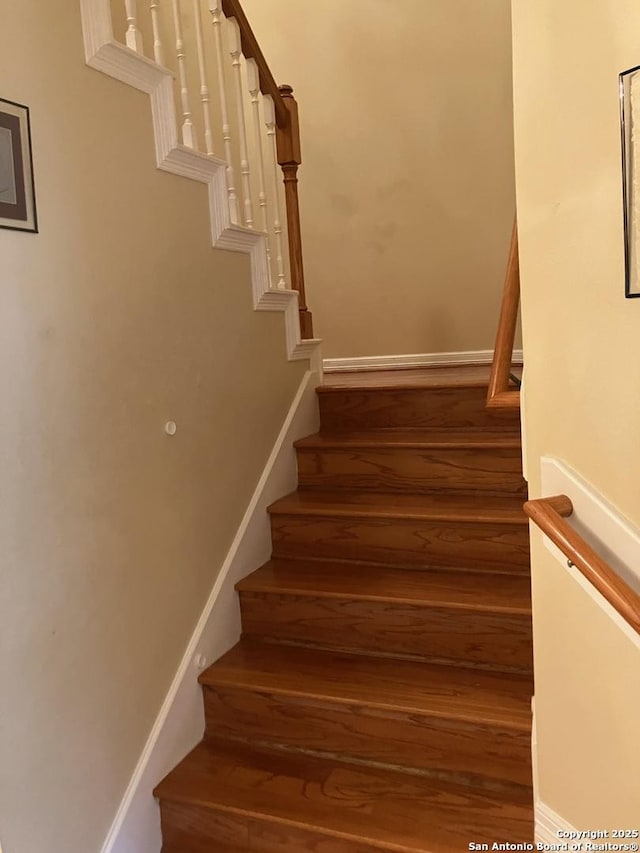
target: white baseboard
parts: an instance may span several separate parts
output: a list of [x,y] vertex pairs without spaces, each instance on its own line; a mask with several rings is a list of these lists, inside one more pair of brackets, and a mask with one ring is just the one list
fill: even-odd
[[[431,353],[343,358],[324,359],[323,363],[325,372],[380,370],[465,365],[483,365],[490,364],[493,359],[493,350]],[[522,350],[514,350],[513,357],[513,364],[521,364],[523,360]]]
[[558,833],[575,831],[573,827],[561,817],[539,798],[539,779],[537,753],[537,732],[535,708],[535,698],[532,698],[532,736],[531,740],[532,762],[533,790],[534,798],[535,842],[545,844],[559,844],[568,839],[558,837]]
[[575,833],[576,831],[574,827],[562,818],[548,806],[544,803],[540,801],[536,801],[535,808],[535,839],[536,843],[556,845],[570,840],[566,833]]
[[250,257],[254,310],[284,312],[288,359],[293,360],[312,359],[319,347],[319,339],[301,340],[297,291],[272,288],[266,249],[266,234],[231,222],[225,175],[227,163],[222,159],[193,150],[179,142],[172,72],[115,40],[109,0],[80,0],[86,62],[89,66],[149,95],[154,133],[156,160],[159,169],[206,184],[208,188],[211,239],[213,247],[245,253]]
[[197,680],[200,671],[223,654],[239,640],[241,631],[240,613],[235,584],[267,560],[271,551],[271,536],[266,508],[271,502],[296,488],[297,474],[294,440],[317,431],[319,419],[315,390],[319,375],[308,370],[302,381],[231,546],[146,743],[102,849],[102,853],[161,853],[161,838],[159,808],[152,795],[153,788],[202,738],[204,731],[204,713],[202,695]]

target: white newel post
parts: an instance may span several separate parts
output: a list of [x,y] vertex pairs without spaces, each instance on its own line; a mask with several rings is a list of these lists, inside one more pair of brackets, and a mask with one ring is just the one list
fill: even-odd
[[239,224],[239,213],[232,158],[231,131],[228,112],[228,104],[224,71],[224,52],[222,28],[222,22],[223,18],[221,4],[221,0],[209,0],[209,9],[212,16],[212,24],[214,32],[221,115],[222,121],[222,129],[225,153],[227,190],[231,222],[235,224]]
[[151,20],[152,24],[153,40],[154,58],[157,64],[164,66],[164,52],[161,38],[160,19],[159,14],[160,0],[151,0],[150,5]]
[[125,0],[125,8],[127,23],[127,29],[125,37],[125,42],[127,46],[139,53],[143,53],[142,37],[137,25],[137,17],[136,0]]
[[[261,226],[263,231],[268,234],[268,204],[265,185],[265,173],[263,143],[263,131],[260,114],[260,86],[258,66],[253,58],[246,60],[248,85],[251,98],[255,141],[258,157],[259,204],[261,216]],[[270,275],[271,277],[271,257],[269,240],[267,235],[266,249]]]
[[270,141],[270,151],[272,184],[271,189],[273,199],[274,217],[273,226],[276,243],[276,263],[279,288],[286,289],[286,282],[283,250],[282,219],[278,179],[279,171],[277,153],[275,109],[271,95],[263,95],[263,105],[267,134]]
[[232,58],[233,74],[235,82],[240,151],[240,166],[245,226],[253,228],[253,218],[250,181],[250,173],[244,105],[244,95],[240,60],[241,54],[241,40],[239,26],[234,18],[228,18],[230,45],[230,51]]
[[202,21],[201,17],[200,0],[193,0],[193,9],[195,25],[200,81],[200,94],[202,105],[204,125],[205,145],[206,154],[214,155],[211,117],[209,99],[210,95],[208,86],[204,50]]
[[190,107],[186,66],[186,56],[183,37],[180,0],[173,0],[173,12],[176,43],[176,49],[183,121],[182,132],[183,144],[197,150],[195,135]]

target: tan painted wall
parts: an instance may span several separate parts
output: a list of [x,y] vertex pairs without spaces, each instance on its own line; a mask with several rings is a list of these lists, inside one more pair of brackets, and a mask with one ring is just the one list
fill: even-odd
[[[617,74],[639,61],[640,8],[627,0],[563,0],[513,0],[513,21],[516,173],[523,296],[523,329],[526,367],[526,423],[531,493],[539,495],[539,459],[544,453],[561,458],[636,525],[640,525],[640,457],[637,451],[640,409],[634,366],[640,358],[640,301],[623,299],[624,281]],[[541,798],[578,828],[597,828],[607,822],[637,826],[640,813],[638,710],[640,698],[640,654],[602,615],[542,547],[536,533],[533,553],[536,692]]]
[[[283,315],[253,312],[247,258],[210,249],[206,187],[156,170],[148,98],[84,66],[78,2],[65,0],[52,4],[25,0],[3,4],[0,32],[0,95],[31,106],[40,235],[0,230],[0,390],[2,401],[2,439],[0,446],[0,841],[6,853],[88,853],[99,850],[134,766],[307,365],[286,362]],[[178,422],[177,436],[168,439],[162,429],[169,418]]]
[[244,7],[277,79],[293,85],[301,108],[304,165],[301,174],[301,197],[309,299],[326,358],[492,348],[514,209],[509,0],[404,0],[391,4],[382,0],[324,0],[321,10],[313,0],[246,0]]

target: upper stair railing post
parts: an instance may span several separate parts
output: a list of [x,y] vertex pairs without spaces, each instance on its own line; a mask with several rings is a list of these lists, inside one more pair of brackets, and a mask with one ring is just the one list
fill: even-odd
[[298,110],[298,106],[293,94],[293,88],[287,85],[281,85],[278,90],[287,110],[288,120],[284,126],[277,120],[277,141],[278,163],[282,167],[284,178],[286,210],[287,216],[291,282],[292,288],[298,292],[301,335],[303,339],[313,338],[312,314],[307,307],[305,289],[297,175],[298,169],[302,162]]

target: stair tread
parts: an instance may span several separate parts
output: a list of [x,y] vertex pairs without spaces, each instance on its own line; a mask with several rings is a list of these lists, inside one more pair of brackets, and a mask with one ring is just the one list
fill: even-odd
[[380,849],[445,853],[468,848],[469,838],[479,841],[533,841],[532,799],[527,791],[500,792],[476,789],[397,771],[349,764],[335,760],[220,742],[207,742],[199,745],[161,782],[154,792],[159,799],[202,806],[287,824],[337,837],[364,840]]
[[202,684],[210,687],[231,686],[260,691],[305,697],[351,705],[358,702],[372,707],[400,712],[421,714],[528,731],[531,725],[531,682],[528,676],[492,672],[401,660],[394,660],[284,645],[265,644],[245,639],[205,671],[199,679]]
[[334,561],[272,559],[236,585],[238,591],[340,598],[346,597],[360,600],[392,602],[458,609],[490,611],[531,617],[531,598],[530,581],[527,576],[431,569],[425,570],[410,570],[392,567]]
[[297,440],[294,444],[296,448],[306,449],[390,448],[425,449],[521,449],[520,434],[477,429],[435,430],[424,429],[402,430],[395,429],[342,432],[322,432]]
[[355,491],[341,489],[323,490],[297,490],[275,502],[267,509],[272,514],[325,516],[330,517],[350,517],[416,519],[427,521],[510,524],[528,527],[528,520],[522,508],[522,498],[485,496],[473,497],[454,495],[410,494]]
[[[337,392],[369,390],[373,391],[390,389],[409,390],[428,388],[447,388],[488,387],[491,367],[483,365],[460,365],[450,367],[342,372],[325,374],[323,384],[317,388],[318,393],[323,394]],[[521,367],[514,367],[513,372],[519,374]]]

